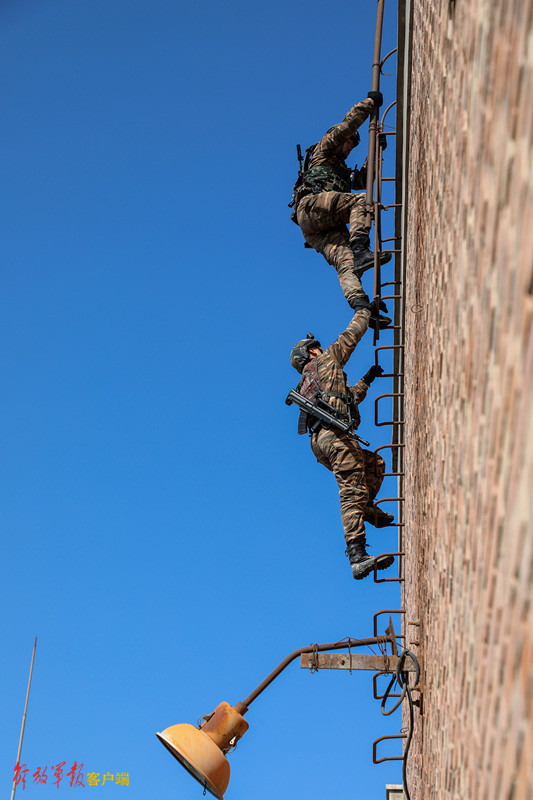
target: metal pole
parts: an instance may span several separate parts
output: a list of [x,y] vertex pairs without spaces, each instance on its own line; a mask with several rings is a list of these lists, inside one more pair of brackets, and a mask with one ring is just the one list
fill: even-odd
[[288,655],[262,682],[244,701],[237,703],[235,708],[241,715],[245,714],[249,706],[286,667],[299,656],[304,653],[320,652],[350,648],[388,642],[392,643],[393,639],[389,634],[381,637],[376,636],[371,638],[359,639],[351,639],[338,642],[319,645],[311,645],[297,649]]
[[[381,240],[382,236],[381,231],[381,216],[380,209],[382,198],[382,149],[378,138],[376,150],[375,175],[375,191],[374,214],[374,242],[373,299],[378,301],[378,308],[381,297],[381,268],[380,257],[382,246]],[[379,325],[375,326],[373,340],[374,347],[379,339]],[[377,134],[381,129],[378,123]]]
[[[35,638],[32,656],[29,676],[27,689],[24,710],[17,755],[17,759],[16,763],[20,765],[20,759],[25,726],[27,711],[30,689],[32,677],[35,655],[37,639],[37,635]],[[16,788],[15,778],[14,776],[11,796],[11,800],[14,800]]]
[[[366,220],[366,224],[369,228],[371,224],[373,201],[373,189],[376,145],[376,136],[379,114],[379,108],[375,105],[370,117],[369,130],[369,144],[367,168],[366,205],[367,211]],[[377,11],[373,63],[372,68],[372,80],[371,91],[379,91],[380,85],[381,61],[380,63],[381,43],[385,0],[378,0]]]

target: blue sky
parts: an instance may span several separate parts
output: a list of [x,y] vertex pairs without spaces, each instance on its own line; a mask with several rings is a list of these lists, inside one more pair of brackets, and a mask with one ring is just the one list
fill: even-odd
[[[93,793],[188,800],[201,796],[201,789],[157,742],[154,731],[207,714],[222,700],[234,703],[244,698],[287,653],[304,644],[372,635],[372,615],[378,609],[399,606],[398,586],[353,581],[345,555],[335,478],[314,461],[307,439],[296,435],[297,412],[283,403],[298,377],[288,362],[290,347],[310,330],[326,345],[349,323],[350,315],[332,267],[304,244],[287,208],[297,169],[295,143],[312,144],[370,89],[375,3],[331,2],[220,3],[123,0],[3,0],[0,9],[2,204],[1,212],[2,462],[3,565],[1,770],[6,792],[10,790],[33,638],[39,637],[23,756],[32,773],[38,766],[84,762],[84,771],[130,773],[130,786],[91,786]],[[358,795],[368,800],[384,800],[386,783],[401,782],[399,764],[372,766],[371,740],[400,730],[401,717],[382,718],[369,673],[309,672],[294,664],[250,707],[248,732],[230,758],[232,773],[227,800]],[[390,442],[390,429],[373,427],[373,396],[391,389],[385,380],[376,382],[363,407],[362,434],[376,446]],[[354,383],[373,362],[371,334],[367,334],[347,368]],[[369,529],[372,551],[395,550],[396,533]],[[395,47],[395,7],[386,10],[383,53]],[[23,795],[44,796],[57,788],[29,783]],[[394,75],[382,79],[386,104],[394,99]],[[363,162],[367,139],[365,124],[362,144],[351,161]],[[397,494],[389,480],[381,495]],[[392,175],[393,147],[385,158]]]

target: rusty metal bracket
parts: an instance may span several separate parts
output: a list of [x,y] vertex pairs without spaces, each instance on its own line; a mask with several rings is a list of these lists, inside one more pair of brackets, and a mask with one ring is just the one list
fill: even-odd
[[[377,630],[378,618],[383,614],[404,614],[407,612],[403,609],[383,609],[376,612],[373,616],[373,626],[374,636],[377,637],[378,635]],[[396,635],[396,638],[406,638],[402,635]]]
[[[376,457],[380,450],[387,449],[392,449],[401,448],[405,447],[404,443],[393,443],[389,444],[380,446],[373,451]],[[405,472],[385,472],[382,477],[397,477],[404,476]],[[379,500],[373,504],[377,505],[383,501]],[[395,501],[399,498],[394,498]]]
[[[403,349],[405,345],[399,344],[394,344],[392,345],[379,346],[375,348],[375,362],[376,366],[379,366],[379,359],[378,352],[384,350],[390,350]],[[391,373],[385,373],[380,377],[395,377],[398,373],[393,372]]]
[[[383,128],[385,119],[389,111],[396,105],[397,101],[396,100],[389,104],[389,105],[384,112],[381,118],[380,127],[382,130]],[[387,58],[395,52],[397,51],[395,50],[390,53],[385,57]],[[396,131],[393,132],[396,133]]]
[[[378,694],[377,681],[379,677],[386,675],[390,677],[391,673],[383,670],[375,673],[372,678],[373,682],[373,698],[377,700],[382,700],[385,696],[385,694]],[[397,698],[402,695],[399,693],[389,693],[388,697]]]
[[[374,501],[374,506],[378,506],[382,503],[389,502],[397,502],[399,503],[404,502],[405,498],[402,496],[396,496],[398,497],[382,498]],[[399,522],[397,523],[390,523],[387,527],[394,527],[401,528],[405,527],[405,522]]]
[[385,397],[404,397],[404,392],[394,392],[392,393],[386,393],[379,395],[375,398],[375,424],[377,427],[389,425],[401,425],[405,424],[403,420],[390,421],[383,422],[379,422],[379,400]]
[[405,443],[389,443],[391,444],[382,445],[375,449],[374,452],[376,453],[381,450],[384,449],[402,448],[405,447]]
[[387,740],[398,739],[403,739],[407,738],[407,734],[401,734],[397,735],[393,735],[383,736],[376,739],[373,743],[373,763],[378,764],[387,761],[403,761],[403,756],[394,756],[384,757],[377,760],[377,746],[379,742]]
[[[390,655],[374,654],[337,654],[321,653],[314,657],[310,654],[302,654],[300,658],[300,669],[324,669],[378,671],[378,674],[389,674],[395,670],[399,659],[397,654]],[[415,671],[415,664],[410,660],[406,662],[405,671]]]
[[[381,498],[380,500],[374,501],[373,506],[375,508],[384,502],[391,502],[395,501],[400,502],[405,499],[402,497],[397,497],[393,498]],[[401,528],[405,527],[405,522],[398,522],[394,523],[392,522],[383,527],[390,528],[394,527]],[[376,525],[377,521],[377,510],[374,516],[374,522],[369,523]]]
[[[382,70],[383,66],[388,59],[390,57],[395,53],[396,53],[398,49],[397,47],[392,50],[381,60],[380,65],[380,71]],[[394,103],[389,106],[389,108],[397,102],[395,100]],[[384,117],[386,113],[387,112],[385,112]]]
[[375,500],[373,504],[378,505],[384,502],[404,502],[405,498],[402,496],[398,496],[394,497],[390,497],[380,498],[379,500]]
[[[378,579],[377,575],[378,567],[377,557],[373,567],[373,574],[375,583],[393,582],[398,582],[402,583],[405,579],[401,577],[395,578],[384,578]],[[406,553],[401,551],[392,552],[380,553],[378,557],[387,556],[392,556],[402,558]],[[401,563],[398,568],[401,572]]]

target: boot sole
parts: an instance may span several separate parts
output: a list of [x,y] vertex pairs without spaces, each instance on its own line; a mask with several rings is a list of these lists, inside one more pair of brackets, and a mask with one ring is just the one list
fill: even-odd
[[379,522],[378,520],[377,524],[373,519],[367,518],[365,518],[364,522],[373,525],[376,529],[380,529],[395,525],[394,520],[392,520],[385,522]]
[[356,576],[353,572],[352,572],[354,580],[361,580],[367,577],[373,570],[373,565],[366,570],[362,573]]
[[369,326],[370,328],[375,329],[376,327],[376,321],[378,322],[379,331],[387,328],[392,324],[392,319],[385,317],[379,316],[378,320],[374,317],[370,317]]
[[[360,278],[366,271],[374,267],[374,261],[372,257],[372,260],[366,264],[364,264],[354,269],[354,274]],[[382,253],[380,260],[380,265],[383,265],[387,263],[391,260],[392,254],[390,253]]]
[[393,556],[389,562],[389,557],[385,557],[380,559],[379,556],[376,556],[373,563],[361,574],[356,576],[352,572],[354,580],[361,580],[368,576],[374,569],[374,565],[377,560],[377,570],[379,571],[387,569],[394,564],[394,558]]
[[363,274],[374,266],[372,262],[367,265],[360,268],[355,269],[354,272],[355,275],[360,278]]
[[[385,570],[383,569],[388,569],[390,567],[394,564],[394,557],[385,557],[381,559],[381,564],[379,557],[376,557],[377,563],[378,561],[377,567],[378,571]],[[389,558],[391,559],[389,562]]]
[[386,520],[380,519],[379,514],[377,522],[375,520],[375,515],[371,512],[365,513],[364,521],[372,525],[377,528],[382,528],[390,526],[394,524],[394,518],[391,514],[391,518]]

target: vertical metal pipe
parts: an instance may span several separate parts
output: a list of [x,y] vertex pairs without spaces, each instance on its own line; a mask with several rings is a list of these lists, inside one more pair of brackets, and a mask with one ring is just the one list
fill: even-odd
[[[380,208],[382,200],[382,151],[378,136],[376,136],[377,141],[375,167],[375,191],[374,214],[374,242],[373,299],[378,300],[378,307],[381,297],[381,271],[380,256],[382,247],[381,216]],[[375,326],[373,340],[374,347],[379,339],[379,326]],[[381,131],[378,125],[377,134]]]
[[[370,228],[372,215],[374,171],[375,165],[376,137],[379,114],[379,108],[375,106],[370,117],[369,130],[369,144],[367,168],[366,205],[367,210],[366,221],[366,225]],[[374,51],[372,70],[372,78],[371,91],[379,91],[380,83],[380,60],[384,7],[385,0],[378,0],[377,5],[377,10]]]
[[[20,763],[20,759],[25,726],[31,683],[34,663],[37,639],[37,635],[35,638],[32,656],[29,676],[26,695],[23,717],[17,754],[17,758],[16,763]],[[14,800],[16,788],[15,778],[14,776],[11,796],[11,800]]]

